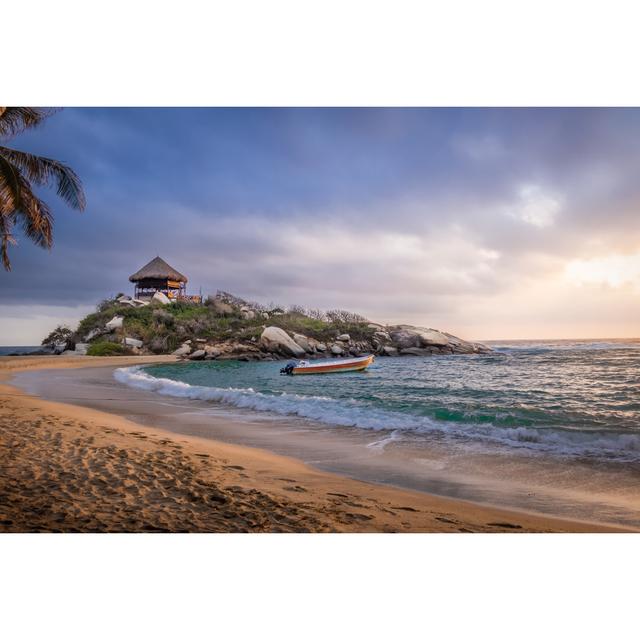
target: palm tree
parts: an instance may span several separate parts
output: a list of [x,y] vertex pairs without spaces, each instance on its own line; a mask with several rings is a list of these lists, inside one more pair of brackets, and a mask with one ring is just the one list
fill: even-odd
[[[71,207],[80,210],[85,208],[86,201],[80,180],[73,170],[59,161],[31,154],[0,145],[0,234],[1,238],[0,255],[5,269],[10,272],[11,266],[8,254],[8,246],[16,244],[12,231],[14,226],[20,222],[25,235],[37,245],[47,249],[52,246],[52,233],[53,217],[48,205],[34,194],[32,185],[45,186],[56,185],[58,195]],[[28,107],[0,107],[0,141],[10,139],[27,129],[38,125],[51,114],[54,110]]]

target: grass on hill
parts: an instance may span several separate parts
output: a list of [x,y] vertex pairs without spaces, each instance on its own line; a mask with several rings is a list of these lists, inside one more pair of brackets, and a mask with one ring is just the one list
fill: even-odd
[[[96,312],[87,315],[80,323],[76,332],[79,341],[95,329],[100,329],[116,315],[124,317],[123,332],[125,336],[140,339],[155,353],[165,353],[173,351],[185,341],[191,339],[202,338],[215,342],[230,340],[245,342],[254,342],[258,340],[265,326],[277,326],[291,333],[300,333],[321,341],[332,342],[339,334],[348,333],[354,341],[370,339],[374,330],[368,327],[368,321],[346,312],[332,312],[331,320],[306,315],[297,308],[288,312],[272,314],[267,319],[259,312],[251,319],[244,318],[240,308],[235,307],[223,313],[213,305],[203,305],[187,302],[178,302],[164,306],[157,302],[143,307],[131,307],[120,304],[113,300],[106,300],[99,304]],[[102,350],[110,348],[102,345],[116,344],[109,341],[109,337],[101,336],[94,338],[92,346],[98,346]]]
[[115,356],[126,355],[130,353],[130,350],[122,344],[103,341],[99,341],[90,345],[87,351],[87,355],[92,356]]

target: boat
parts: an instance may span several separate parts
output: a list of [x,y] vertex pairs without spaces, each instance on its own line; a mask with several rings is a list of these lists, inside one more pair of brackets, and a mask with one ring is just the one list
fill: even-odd
[[362,371],[372,364],[374,360],[373,354],[359,357],[311,362],[304,360],[293,362],[288,364],[279,371],[283,375],[300,375],[319,374]]

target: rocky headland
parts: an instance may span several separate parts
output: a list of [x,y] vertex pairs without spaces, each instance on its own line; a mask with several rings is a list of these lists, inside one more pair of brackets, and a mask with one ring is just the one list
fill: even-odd
[[436,329],[409,325],[383,325],[343,310],[323,312],[295,306],[287,309],[250,303],[224,292],[208,297],[204,305],[170,300],[160,293],[150,300],[136,300],[123,295],[101,302],[95,312],[83,319],[75,330],[60,326],[43,341],[44,348],[53,353],[71,355],[129,355],[172,354],[188,360],[272,360],[296,358],[338,358],[370,354],[381,356],[423,356],[489,353],[491,349],[480,343],[470,342]]

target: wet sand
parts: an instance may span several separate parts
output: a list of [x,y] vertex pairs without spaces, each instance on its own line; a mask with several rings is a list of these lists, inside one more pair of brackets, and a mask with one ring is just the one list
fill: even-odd
[[[343,532],[544,532],[616,531],[621,529],[500,509],[356,480],[315,469],[295,459],[263,450],[166,430],[91,408],[47,401],[5,384],[16,371],[64,368],[116,366],[172,361],[172,357],[124,358],[54,357],[0,358],[0,531],[71,531],[128,532],[156,531],[213,532]],[[166,410],[159,400],[158,411]]]

